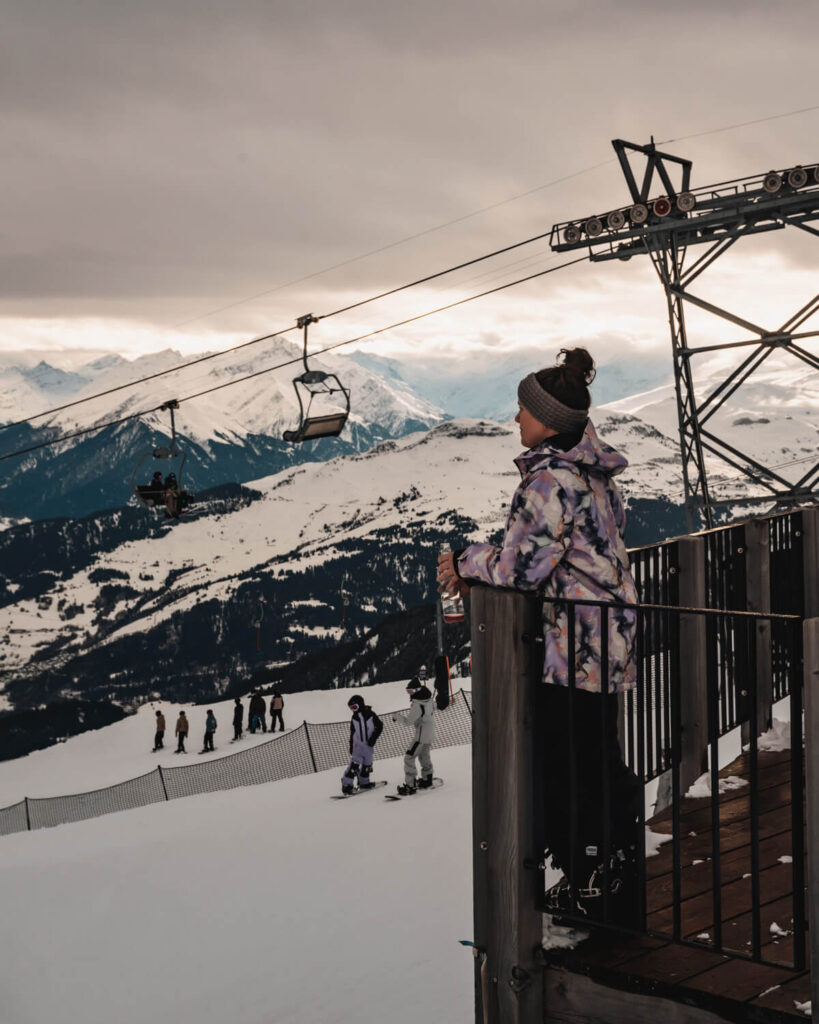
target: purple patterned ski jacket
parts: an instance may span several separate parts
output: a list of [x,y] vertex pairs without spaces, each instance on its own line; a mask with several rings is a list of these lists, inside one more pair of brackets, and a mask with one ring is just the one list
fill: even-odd
[[[567,452],[550,445],[548,439],[515,459],[522,479],[512,499],[501,547],[473,543],[458,557],[457,570],[465,580],[522,590],[542,590],[545,597],[638,603],[623,536],[625,517],[621,496],[612,478],[627,466],[627,459],[599,439],[590,420],[579,443]],[[635,640],[636,613],[623,609],[609,609],[608,692],[632,689],[636,682]],[[598,607],[575,606],[575,678],[578,689],[601,692],[601,611]],[[568,685],[568,608],[545,601],[543,609],[544,647],[544,683]]]

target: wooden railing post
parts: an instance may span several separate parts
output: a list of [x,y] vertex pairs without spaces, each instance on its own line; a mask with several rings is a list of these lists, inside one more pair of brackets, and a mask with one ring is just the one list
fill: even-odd
[[[771,612],[770,557],[770,526],[766,519],[758,519],[745,522],[746,610],[764,614]],[[772,635],[770,619],[754,621],[756,680],[756,702],[758,730],[760,734],[770,728],[772,717],[773,689],[772,658]],[[748,743],[747,722],[742,729],[743,742]]]
[[[819,927],[814,926],[819,919],[819,870],[816,859],[816,852],[819,848],[819,616],[804,621],[803,630],[804,685],[805,718],[804,729],[806,801],[806,840],[808,875],[807,916],[811,926],[809,930],[812,1002],[814,1008],[819,1007]],[[816,575],[818,563],[806,564],[806,572]]]
[[536,598],[514,592],[474,586],[471,592],[473,680],[473,857],[475,972],[475,1017],[477,1024],[543,1024],[543,982],[538,953],[542,945],[542,913],[537,909],[538,889],[543,877],[537,866],[544,853],[535,848],[535,822],[533,729],[535,725],[535,704],[542,671],[542,629],[540,603]]
[[[679,644],[681,750],[680,757],[680,792],[685,793],[691,785],[706,769],[708,737],[707,721],[706,624],[704,615],[688,614],[682,612],[680,617]],[[679,582],[679,605],[684,608],[705,608],[705,541],[700,537],[684,537],[677,540],[677,570]],[[658,812],[671,804],[672,793],[671,772],[667,772],[660,780],[656,806]]]

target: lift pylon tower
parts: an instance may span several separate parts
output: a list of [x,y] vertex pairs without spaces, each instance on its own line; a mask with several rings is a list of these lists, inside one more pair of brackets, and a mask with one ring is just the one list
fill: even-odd
[[[552,226],[550,245],[556,253],[588,248],[591,261],[627,260],[636,255],[649,255],[665,291],[671,335],[686,511],[689,529],[693,529],[697,511],[706,529],[713,525],[716,506],[761,503],[783,505],[819,499],[819,458],[795,483],[720,437],[708,421],[775,351],[785,351],[818,370],[819,358],[802,343],[819,336],[819,330],[799,330],[819,308],[819,293],[776,329],[765,328],[696,295],[690,289],[698,277],[743,236],[794,226],[819,237],[819,230],[808,222],[819,219],[819,166],[814,164],[770,172],[692,190],[690,186],[691,161],[656,150],[655,142],[642,146],[615,139],[613,143],[631,196],[631,205],[602,214]],[[688,341],[685,318],[686,302],[727,321],[752,335],[749,339],[692,347]],[[710,496],[704,454],[710,453],[738,470],[762,490],[759,496],[716,502]],[[698,402],[694,387],[692,361],[697,355],[745,347],[751,352]],[[704,245],[705,251],[685,266],[689,246]],[[641,176],[635,175],[632,158],[647,160]]]

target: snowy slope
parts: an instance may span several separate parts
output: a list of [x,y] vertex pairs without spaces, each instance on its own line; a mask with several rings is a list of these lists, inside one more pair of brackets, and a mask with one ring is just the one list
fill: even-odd
[[[0,839],[0,882],[4,893],[0,959],[0,1005],[7,1024],[145,1024],[226,1024],[417,1024],[418,1020],[462,1024],[472,1021],[472,957],[457,941],[472,934],[469,746],[436,752],[436,770],[447,779],[444,787],[411,803],[389,804],[378,792],[340,803],[327,798],[338,786],[337,771],[163,804],[76,824]],[[401,761],[377,763],[377,774],[398,781]]]
[[[472,1018],[472,959],[457,940],[471,936],[470,747],[435,752],[435,770],[447,780],[443,789],[418,799],[417,805],[390,805],[379,792],[342,803],[327,799],[339,789],[339,771],[172,802],[71,825],[0,838],[0,884],[6,894],[0,952],[0,1018],[6,1024],[51,1024],[56,1020],[89,1024],[173,1024],[190,1020],[202,1024],[415,1024],[420,1018],[467,1024]],[[0,804],[14,793],[44,794],[104,786],[164,762],[146,751],[154,709],[147,706],[132,718],[14,762],[0,763]],[[287,698],[285,722],[338,720],[347,716],[348,690],[299,694]],[[379,713],[407,705],[403,682],[363,691]],[[402,776],[400,759],[376,762],[376,776],[397,783]],[[224,734],[230,708],[213,705]],[[206,708],[187,709],[194,723]]]
[[[146,773],[158,765],[171,767],[218,758],[270,740],[270,733],[245,734],[238,743],[229,742],[232,734],[233,699],[203,706],[179,705],[154,701],[142,706],[136,714],[105,728],[87,732],[50,747],[13,760],[0,762],[0,808],[26,797],[43,797],[65,795],[106,787]],[[347,701],[353,690],[306,691],[285,696],[284,720],[287,729],[298,727],[305,720],[311,723],[341,721],[348,717]],[[399,681],[365,688],[366,699],[379,714],[407,707],[405,682]],[[207,708],[212,708],[217,719],[216,752],[198,756]],[[184,709],[191,724],[187,755],[176,755],[173,729],[180,709]],[[151,753],[155,729],[155,711],[162,709],[168,728],[165,739],[165,751]],[[468,690],[470,680],[457,680]],[[247,728],[247,702],[244,698],[245,724]]]

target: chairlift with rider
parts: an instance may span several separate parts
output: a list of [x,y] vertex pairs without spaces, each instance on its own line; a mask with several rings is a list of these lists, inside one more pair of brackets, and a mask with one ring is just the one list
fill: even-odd
[[[145,508],[154,509],[164,509],[167,518],[179,518],[183,509],[192,501],[191,496],[182,490],[182,476],[187,454],[177,445],[174,412],[179,407],[178,400],[170,400],[160,407],[161,411],[169,411],[171,420],[171,438],[169,446],[160,446],[143,453],[138,459],[131,476],[131,491],[138,504]],[[164,475],[160,469],[155,470],[149,483],[145,484],[138,484],[143,464],[150,458],[162,460],[178,460],[177,465]]]
[[[312,313],[298,318],[297,326],[303,329],[303,354],[304,372],[292,380],[299,404],[299,423],[296,429],[284,431],[283,439],[294,444],[326,437],[335,437],[341,433],[347,421],[350,410],[350,392],[341,382],[337,375],[319,370],[311,370],[308,364],[307,349],[308,326],[319,321]],[[336,395],[344,396],[342,400],[334,399]],[[330,406],[330,411],[321,412]]]

